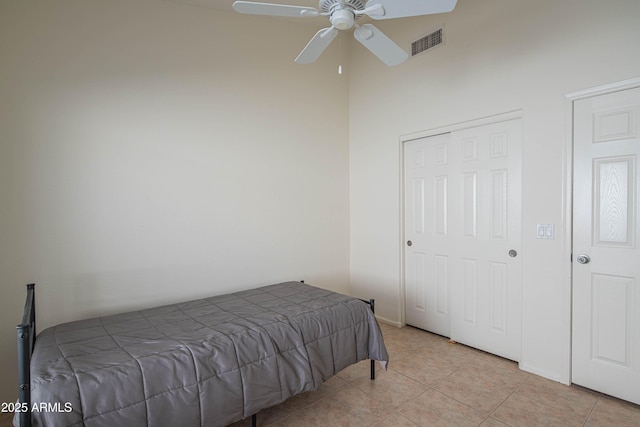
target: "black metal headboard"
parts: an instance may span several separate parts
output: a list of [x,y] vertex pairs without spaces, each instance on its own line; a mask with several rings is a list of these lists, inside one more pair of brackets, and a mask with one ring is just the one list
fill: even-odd
[[21,323],[16,327],[17,331],[18,365],[18,401],[20,410],[19,415],[19,423],[20,427],[31,427],[31,406],[30,383],[30,361],[36,339],[35,294],[35,284],[27,284],[27,295]]

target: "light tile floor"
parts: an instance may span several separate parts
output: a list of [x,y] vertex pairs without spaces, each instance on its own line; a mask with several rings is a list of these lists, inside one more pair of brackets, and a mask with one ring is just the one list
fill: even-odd
[[[420,426],[481,426],[485,427],[526,426],[605,426],[609,427],[640,426],[640,406],[635,405],[575,386],[566,386],[519,370],[516,363],[458,344],[452,344],[445,338],[410,327],[398,328],[381,325],[391,361],[387,372],[378,368],[375,381],[369,380],[369,362],[365,361],[347,368],[322,385],[318,390],[293,397],[282,404],[260,412],[258,416],[258,426],[286,427],[329,426],[366,426],[389,427]],[[0,427],[10,426],[9,414],[0,414]],[[251,419],[232,424],[236,427],[251,426]]]
[[[389,427],[420,426],[481,426],[485,427],[526,426],[605,426],[609,427],[640,426],[640,406],[609,397],[577,386],[568,386],[519,370],[516,363],[463,345],[450,343],[448,339],[411,327],[397,328],[381,324],[390,359],[389,369],[385,372],[378,367],[375,381],[369,380],[369,362],[365,361],[343,370],[315,391],[296,396],[277,406],[258,413],[258,426],[288,427],[293,426],[366,426]],[[232,425],[236,427],[250,426],[252,422],[248,419]]]

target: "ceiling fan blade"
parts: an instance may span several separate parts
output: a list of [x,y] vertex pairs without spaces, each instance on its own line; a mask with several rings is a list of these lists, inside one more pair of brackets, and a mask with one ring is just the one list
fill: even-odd
[[329,27],[318,31],[305,47],[295,60],[296,63],[303,64],[308,64],[314,62],[329,45],[338,34],[338,30],[332,27]]
[[425,15],[449,12],[453,10],[458,0],[369,0],[366,4],[364,11],[367,15],[376,20]]
[[354,31],[354,36],[355,38],[388,66],[394,66],[403,62],[408,58],[408,54],[403,50],[383,33],[371,24],[364,24]]
[[262,15],[285,17],[318,16],[320,12],[316,9],[311,7],[307,7],[287,5],[267,3],[240,1],[235,1],[233,4],[233,9],[237,12],[245,14]]

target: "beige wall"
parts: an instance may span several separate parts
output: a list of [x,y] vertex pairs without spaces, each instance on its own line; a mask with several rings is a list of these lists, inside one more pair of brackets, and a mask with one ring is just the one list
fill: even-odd
[[[15,328],[23,305],[24,283],[38,282],[38,314],[41,327],[68,320],[298,278],[354,295],[377,297],[377,313],[390,321],[401,322],[400,136],[513,110],[524,111],[523,218],[523,368],[566,382],[568,373],[569,264],[566,259],[565,197],[566,93],[640,75],[638,0],[541,0],[534,2],[460,0],[453,14],[376,22],[377,26],[408,50],[408,42],[441,24],[446,24],[446,45],[394,68],[387,68],[356,42],[350,45],[349,81],[336,75],[337,43],[313,66],[298,66],[292,61],[316,29],[289,23],[149,0],[40,0],[0,2],[0,263],[1,279],[0,401],[15,398]],[[556,240],[535,240],[536,223],[556,223]]]
[[188,299],[287,280],[305,279],[311,283],[348,293],[348,79],[336,75],[337,48],[332,47],[315,66],[300,66],[292,62],[316,28],[159,1],[133,0],[0,1],[0,302],[0,402],[15,400],[15,331],[24,303],[24,284],[36,281],[39,329],[67,320]]
[[[640,57],[637,53],[640,42],[640,2],[633,0],[550,0],[528,1],[491,0],[484,1],[460,0],[452,14],[380,22],[375,24],[408,51],[409,42],[444,24],[447,44],[394,68],[387,68],[354,42],[351,47],[350,94],[350,181],[351,214],[350,267],[352,293],[366,289],[378,299],[377,314],[391,321],[400,323],[403,300],[401,273],[401,163],[399,138],[404,135],[516,110],[522,110],[524,127],[522,248],[523,276],[523,348],[521,368],[564,382],[569,381],[570,317],[570,270],[565,211],[567,128],[567,93],[590,87],[640,76]],[[536,240],[537,223],[555,224],[555,240]]]

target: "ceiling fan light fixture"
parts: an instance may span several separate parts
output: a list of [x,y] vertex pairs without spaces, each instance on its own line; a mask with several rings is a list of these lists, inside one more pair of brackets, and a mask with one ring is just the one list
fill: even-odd
[[332,25],[336,28],[340,30],[345,30],[349,29],[353,26],[354,22],[354,15],[352,11],[348,9],[340,9],[334,11],[331,15],[330,21]]

